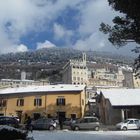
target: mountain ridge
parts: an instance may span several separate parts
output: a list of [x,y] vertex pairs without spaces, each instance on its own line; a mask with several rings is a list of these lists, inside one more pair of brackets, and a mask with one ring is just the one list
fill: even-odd
[[62,48],[54,47],[56,48],[45,48],[34,51],[21,52],[15,53],[1,54],[0,57],[0,62],[17,62],[23,60],[21,61],[34,62],[41,62],[50,61],[48,62],[68,61],[70,59],[77,59],[82,57],[82,52],[85,52],[87,55],[87,59],[88,61],[92,61],[100,59],[101,62],[101,59],[112,60],[122,60],[127,63],[129,62],[132,63],[134,59],[133,57],[129,57],[112,53],[108,52],[104,52],[90,51],[82,51],[71,48],[64,47]]

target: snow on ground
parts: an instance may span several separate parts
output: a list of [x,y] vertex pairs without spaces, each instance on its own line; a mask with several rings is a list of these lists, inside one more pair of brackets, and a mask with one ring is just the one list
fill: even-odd
[[140,131],[97,131],[99,132],[95,131],[75,131],[61,130],[63,131],[57,130],[59,131],[52,131],[54,132],[46,131],[34,131],[34,132],[29,134],[29,137],[33,137],[34,139],[35,140],[140,140]]
[[82,133],[92,134],[96,134],[109,135],[122,135],[135,136],[137,135],[140,136],[140,131],[138,130],[135,131],[135,130],[130,131],[132,130],[128,131],[89,131],[79,132]]

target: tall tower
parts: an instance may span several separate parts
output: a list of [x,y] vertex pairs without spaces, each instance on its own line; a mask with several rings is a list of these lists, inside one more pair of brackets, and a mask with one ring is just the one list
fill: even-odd
[[83,64],[86,65],[86,53],[82,53],[83,55]]
[[64,68],[63,75],[63,80],[65,84],[77,84],[86,85],[88,81],[88,70],[86,64],[86,54],[84,53],[82,53],[82,59],[72,60],[67,63]]

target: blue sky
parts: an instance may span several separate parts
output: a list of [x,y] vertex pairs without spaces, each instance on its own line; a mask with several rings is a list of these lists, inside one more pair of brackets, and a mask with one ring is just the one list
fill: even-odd
[[131,49],[136,45],[130,44],[120,49],[119,50],[112,46],[107,39],[107,36],[100,32],[99,29],[100,23],[103,22],[110,24],[112,24],[112,20],[114,16],[119,14],[111,9],[108,5],[107,0],[2,0],[0,3],[0,10],[1,8],[0,17],[0,53],[16,52],[23,51],[34,50],[46,47],[46,48],[55,47],[70,47],[81,50],[105,51],[109,51],[114,53],[123,54],[133,55]]

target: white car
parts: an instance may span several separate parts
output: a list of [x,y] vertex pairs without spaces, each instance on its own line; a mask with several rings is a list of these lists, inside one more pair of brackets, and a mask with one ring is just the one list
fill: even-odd
[[131,119],[126,119],[126,120],[117,124],[116,123],[116,128],[122,130],[131,130],[135,129],[133,130],[140,129],[140,120],[139,119],[129,118]]

